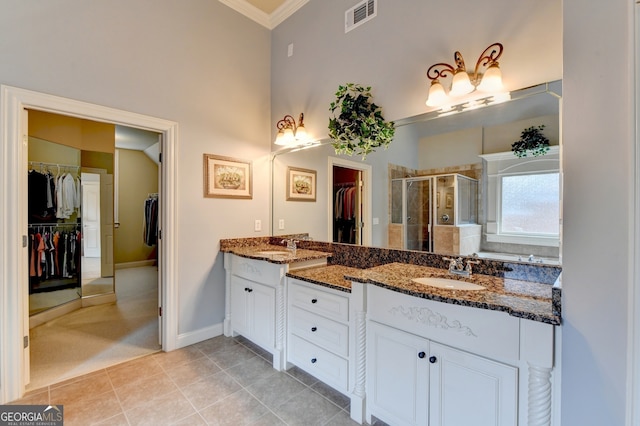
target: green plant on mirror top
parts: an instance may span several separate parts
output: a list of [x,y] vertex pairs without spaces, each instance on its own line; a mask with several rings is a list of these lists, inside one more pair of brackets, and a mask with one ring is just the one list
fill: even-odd
[[329,136],[332,140],[332,144],[335,150],[336,154],[359,155],[364,159],[378,147],[382,147],[386,149],[393,139],[395,132],[395,125],[393,121],[388,122],[384,120],[379,106],[372,102],[371,87],[366,87],[353,83],[348,83],[344,85],[340,85],[335,95],[336,99],[330,105],[330,110],[334,115],[329,121]]
[[522,131],[520,139],[512,144],[512,152],[518,157],[526,157],[529,153],[535,156],[545,155],[549,150],[549,140],[542,132],[545,126],[543,125],[527,127]]

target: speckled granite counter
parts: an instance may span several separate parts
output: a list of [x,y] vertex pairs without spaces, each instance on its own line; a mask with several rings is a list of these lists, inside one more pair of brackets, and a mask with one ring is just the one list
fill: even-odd
[[331,257],[331,253],[305,249],[288,250],[283,246],[267,244],[256,244],[258,245],[238,246],[233,246],[221,248],[221,251],[235,254],[242,257],[266,261],[272,263],[283,264],[325,259]]
[[[363,270],[337,265],[296,270],[288,273],[287,276],[345,291],[350,291],[350,281],[367,283],[414,296],[441,302],[485,309],[503,311],[513,316],[556,325],[560,324],[560,316],[554,312],[552,301],[552,285],[476,274],[468,278],[455,276],[442,269],[401,263],[391,263]],[[412,279],[421,277],[435,277],[461,280],[481,285],[487,289],[479,291],[448,290],[415,283]]]
[[359,269],[340,265],[323,266],[300,269],[288,272],[287,276],[342,291],[351,292],[351,280],[344,278],[347,276],[352,277],[361,276],[363,280],[366,277],[366,270]]
[[[470,279],[450,275],[446,269],[448,264],[440,254],[384,249],[313,241],[300,241],[296,254],[276,255],[257,254],[269,250],[287,251],[284,247],[278,244],[284,238],[304,238],[304,234],[292,236],[247,238],[221,240],[221,251],[234,253],[240,256],[276,263],[290,263],[312,259],[327,258],[327,266],[301,269],[290,271],[286,275],[309,282],[344,291],[350,292],[350,280],[376,285],[418,297],[448,303],[506,312],[513,316],[555,325],[561,325],[561,267],[542,266],[517,262],[504,262],[482,259],[474,269],[474,273]],[[445,290],[413,283],[411,279],[426,276],[465,280],[484,286],[487,290],[475,291]]]

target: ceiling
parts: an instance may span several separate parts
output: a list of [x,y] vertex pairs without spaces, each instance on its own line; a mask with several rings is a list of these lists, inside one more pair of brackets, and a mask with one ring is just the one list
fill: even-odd
[[308,2],[308,0],[218,0],[222,3],[264,26],[270,29],[274,28]]

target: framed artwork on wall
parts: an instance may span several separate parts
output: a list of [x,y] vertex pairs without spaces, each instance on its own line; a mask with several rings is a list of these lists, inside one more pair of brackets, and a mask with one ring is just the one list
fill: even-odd
[[317,172],[314,170],[292,167],[287,167],[287,184],[286,201],[316,201]]
[[234,158],[221,156],[210,154],[203,154],[204,168],[204,197],[215,198],[229,198],[252,199],[252,166],[251,162]]

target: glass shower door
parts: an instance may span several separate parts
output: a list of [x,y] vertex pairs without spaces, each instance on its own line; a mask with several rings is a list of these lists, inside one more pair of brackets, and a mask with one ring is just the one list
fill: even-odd
[[432,251],[432,243],[431,222],[432,214],[431,210],[432,196],[432,178],[410,178],[405,180],[405,239],[405,249],[423,251]]

